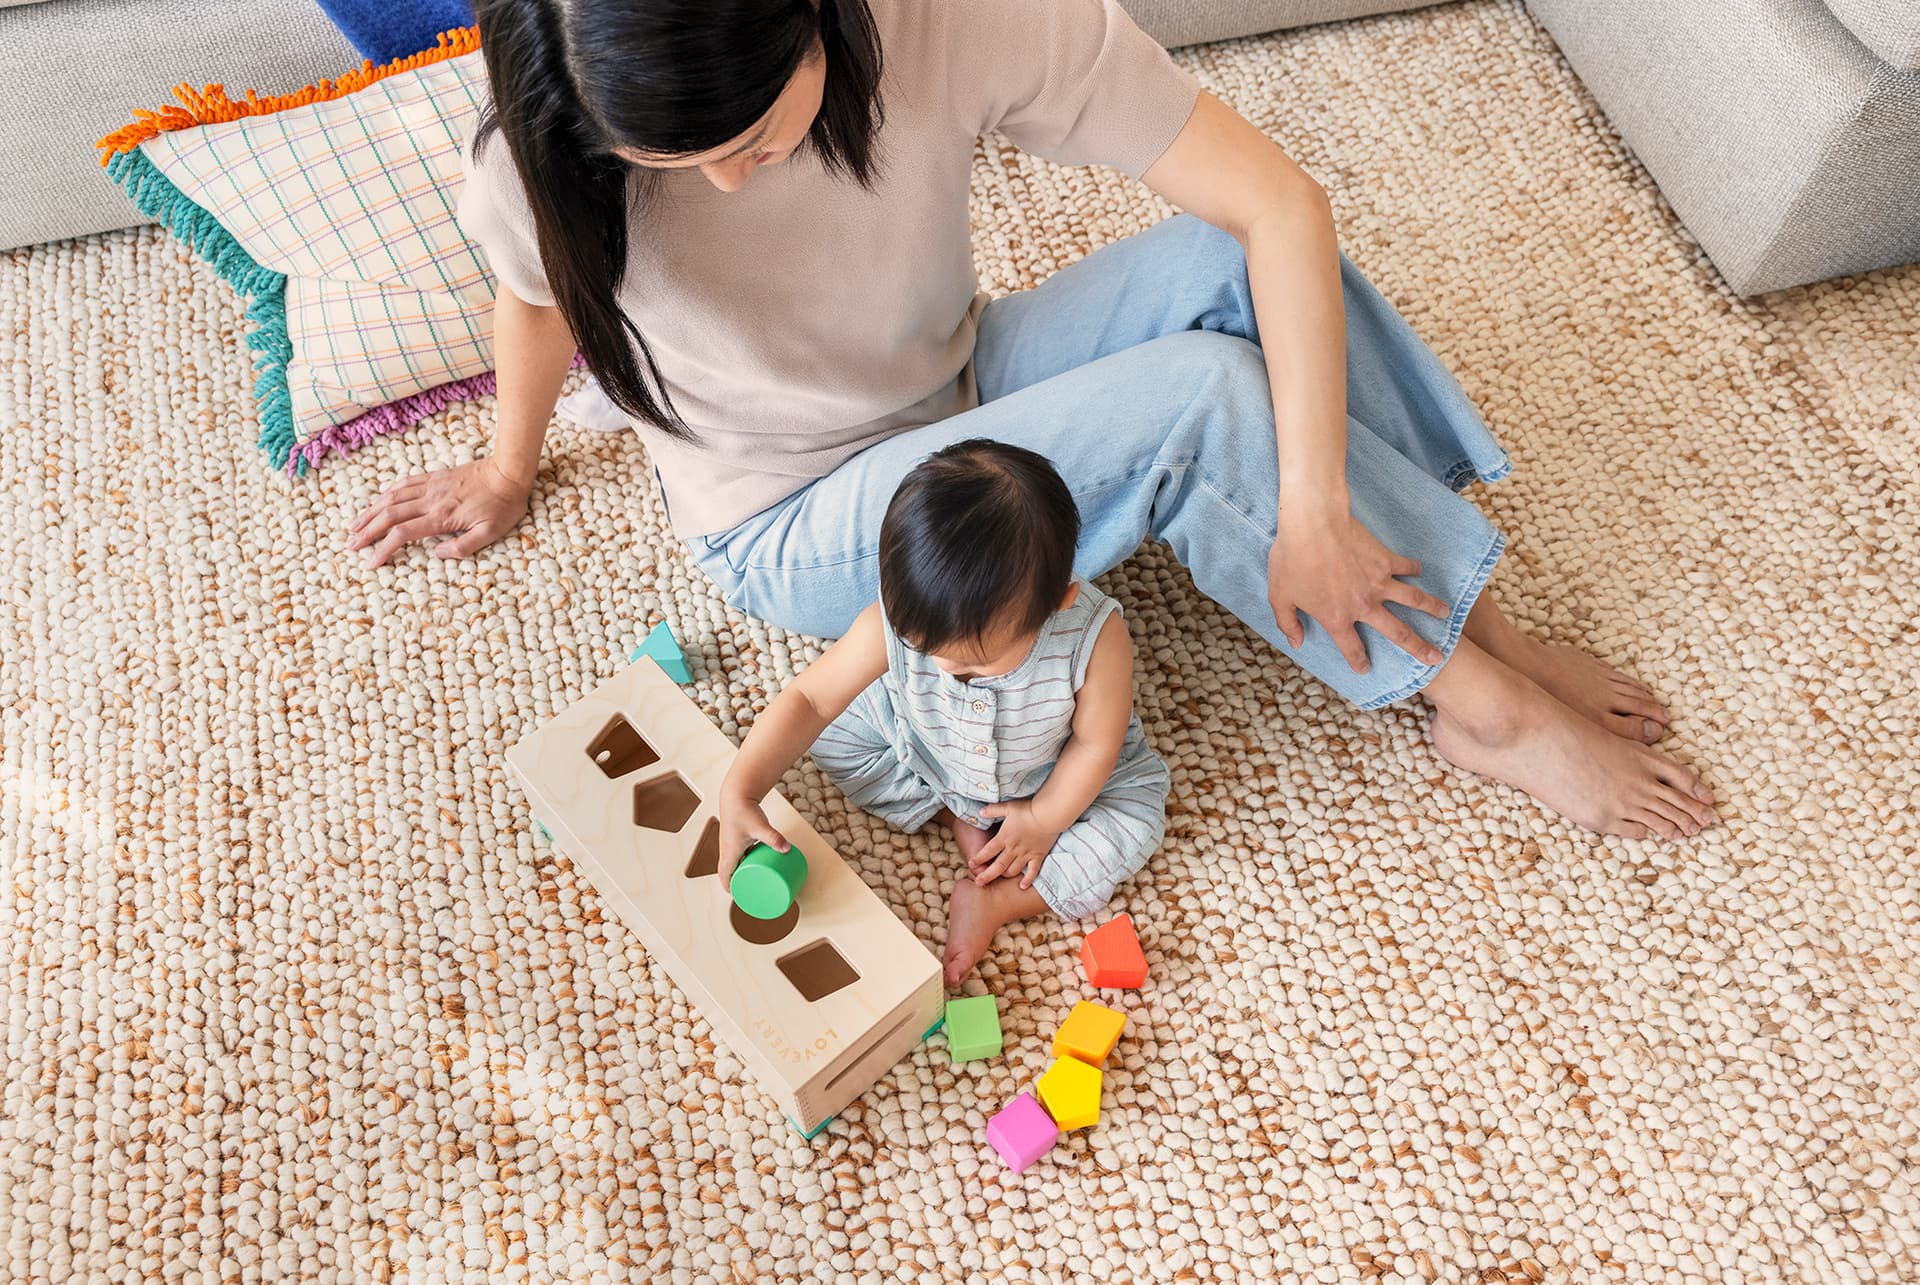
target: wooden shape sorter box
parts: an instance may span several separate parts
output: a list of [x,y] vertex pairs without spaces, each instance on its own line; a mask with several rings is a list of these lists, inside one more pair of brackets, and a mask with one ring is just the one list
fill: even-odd
[[795,905],[777,920],[756,920],[737,910],[718,876],[716,800],[737,748],[651,660],[643,657],[514,745],[507,761],[557,845],[644,944],[802,1133],[810,1134],[868,1088],[924,1037],[944,1012],[941,964],[782,796],[771,792],[763,804],[771,823],[805,854],[810,871]]

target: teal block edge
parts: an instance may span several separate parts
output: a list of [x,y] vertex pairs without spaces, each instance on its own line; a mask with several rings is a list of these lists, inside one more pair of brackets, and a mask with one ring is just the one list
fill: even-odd
[[662,621],[651,629],[646,638],[628,655],[629,663],[636,663],[643,657],[650,657],[676,683],[687,684],[692,682],[692,676],[683,650],[666,622]]
[[[795,1132],[800,1133],[803,1139],[810,1140],[816,1136],[830,1125],[836,1117],[830,1116],[811,1131],[802,1131],[797,1124],[789,1117],[784,1117]],[[945,1024],[944,1014],[920,1036],[920,1042],[924,1043],[929,1038],[940,1030]]]
[[802,1131],[797,1124],[790,1117],[786,1117],[787,1121],[792,1129],[799,1134],[804,1140],[811,1140],[830,1125],[836,1117],[829,1116],[811,1131]]
[[[185,195],[138,147],[111,156],[106,167],[109,176],[120,185],[143,215],[152,218],[213,267],[241,296],[252,296],[244,314],[252,327],[245,342],[256,355],[254,394],[261,427],[258,443],[275,468],[286,469],[297,445],[287,375],[293,349],[287,332],[285,301],[286,275],[260,265],[214,215]],[[309,464],[302,458],[293,466],[296,475],[305,475]]]

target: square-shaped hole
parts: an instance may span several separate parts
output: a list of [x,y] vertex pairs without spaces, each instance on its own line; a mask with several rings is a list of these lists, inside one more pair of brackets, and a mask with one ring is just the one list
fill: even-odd
[[858,973],[830,942],[821,939],[780,958],[776,964],[808,1001],[816,1001],[834,993],[858,980]]
[[587,747],[587,754],[609,779],[616,779],[657,762],[660,756],[639,734],[624,716],[617,715]]
[[675,833],[680,830],[700,804],[700,798],[677,772],[635,786],[633,796],[633,817],[636,827]]

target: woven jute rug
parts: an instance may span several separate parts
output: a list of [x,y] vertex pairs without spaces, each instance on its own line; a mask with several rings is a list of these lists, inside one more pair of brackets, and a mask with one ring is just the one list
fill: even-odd
[[[1899,1282],[1920,1279],[1920,941],[1913,567],[1920,558],[1920,270],[1891,271],[1744,303],[1729,296],[1543,33],[1514,0],[1490,0],[1194,50],[1181,60],[1276,137],[1331,190],[1345,247],[1449,363],[1517,458],[1513,480],[1477,496],[1513,540],[1492,592],[1527,628],[1585,646],[1653,683],[1677,713],[1668,746],[1710,778],[1725,820],[1683,846],[1599,839],[1435,757],[1419,705],[1361,714],[1270,652],[1153,547],[1105,579],[1137,632],[1141,715],[1175,775],[1167,844],[1116,903],[1139,922],[1153,970],[1107,1072],[1102,1121],[1017,1178],[984,1148],[985,1118],[1044,1069],[1051,1033],[1086,988],[1075,955],[1086,924],[1034,922],[1004,933],[968,989],[1000,997],[1006,1055],[955,1069],[936,1037],[810,1143],[799,1139],[656,963],[561,856],[537,842],[502,755],[523,733],[614,670],[651,622],[667,619],[694,653],[695,697],[733,737],[820,645],[731,614],[671,539],[635,439],[557,432],[527,522],[477,558],[364,568],[341,530],[386,480],[482,450],[493,405],[468,404],[295,484],[273,475],[254,450],[243,317],[216,276],[152,228],[0,255],[0,845],[0,995],[0,1276],[9,1281],[990,1280]],[[1168,213],[1115,175],[1060,172],[989,144],[977,169],[978,254],[991,289],[1015,289]],[[809,763],[785,787],[893,909],[937,949],[955,851],[854,814]]]

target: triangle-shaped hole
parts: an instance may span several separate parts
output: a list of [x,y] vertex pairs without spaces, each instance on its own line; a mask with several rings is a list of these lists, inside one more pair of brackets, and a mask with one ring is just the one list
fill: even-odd
[[717,875],[719,862],[718,831],[717,819],[709,818],[697,843],[685,872],[685,877],[690,879]]

